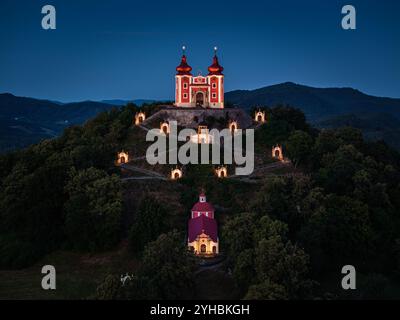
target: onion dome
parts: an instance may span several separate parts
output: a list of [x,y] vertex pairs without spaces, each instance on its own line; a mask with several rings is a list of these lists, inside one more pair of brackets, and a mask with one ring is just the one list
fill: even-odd
[[182,57],[180,65],[176,67],[177,74],[180,75],[191,75],[190,71],[192,70],[192,66],[191,68],[187,63],[187,60],[185,54],[183,54]]
[[222,75],[222,71],[225,69],[219,64],[217,55],[216,54],[217,49],[215,46],[214,51],[213,63],[212,65],[208,67],[209,75]]

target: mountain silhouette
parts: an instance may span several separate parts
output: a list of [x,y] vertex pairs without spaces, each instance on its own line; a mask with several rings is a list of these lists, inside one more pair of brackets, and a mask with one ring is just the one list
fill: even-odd
[[[361,129],[367,139],[382,139],[400,150],[400,129],[400,99],[370,96],[352,88],[318,88],[287,82],[252,90],[236,90],[225,93],[225,101],[236,106],[246,109],[258,106],[275,106],[281,104],[299,108],[305,113],[307,120],[316,126],[322,128],[326,127],[331,128],[350,125]],[[0,97],[0,152],[21,148],[44,139],[58,136],[66,127],[77,124],[81,124],[103,111],[132,102],[138,105],[155,100],[105,100],[100,102],[90,101],[67,103],[16,96],[9,93],[2,93]]]
[[99,102],[87,101],[61,104],[63,103],[24,97],[18,97],[8,93],[0,94],[0,152],[24,147],[30,144],[35,143],[43,139],[50,138],[57,136],[67,127],[76,124],[80,124],[100,113],[100,112],[109,110],[115,106]]
[[286,104],[303,110],[309,122],[315,122],[327,119],[333,116],[337,116],[343,114],[348,114],[379,113],[384,112],[400,118],[400,99],[377,97],[365,94],[358,90],[351,88],[316,88],[293,83],[287,82],[252,90],[236,90],[225,93],[225,100],[230,103],[248,109],[258,105],[275,106],[279,104]]

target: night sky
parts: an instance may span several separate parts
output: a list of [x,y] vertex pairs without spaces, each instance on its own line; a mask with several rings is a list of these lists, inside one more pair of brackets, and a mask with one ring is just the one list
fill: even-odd
[[[175,67],[179,64],[182,44],[187,47],[188,61],[196,75],[200,70],[204,75],[212,60],[213,46],[218,46],[218,54],[225,69],[225,90],[250,89],[288,81],[319,87],[353,87],[369,94],[381,96],[400,97],[400,0],[379,0],[339,1],[334,0],[276,1],[176,1],[88,0],[40,1],[0,0],[0,92],[9,92],[16,95],[64,101],[115,99],[173,99]],[[357,11],[357,31],[341,29],[341,7],[346,4],[353,4]],[[41,26],[41,7],[46,4],[53,4],[57,11],[57,30],[43,30]]]

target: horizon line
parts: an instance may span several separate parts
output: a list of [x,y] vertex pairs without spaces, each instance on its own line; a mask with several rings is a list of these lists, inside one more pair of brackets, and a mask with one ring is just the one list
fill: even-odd
[[[13,93],[9,92],[0,92],[0,94],[10,94],[17,97],[26,98],[32,98],[32,99],[48,101],[55,103],[60,103],[65,104],[86,102],[90,102],[107,103],[103,101],[117,100],[128,101],[126,102],[137,100],[149,100],[157,102],[169,101],[173,101],[174,99],[173,97],[165,99],[141,98],[114,98],[94,99],[70,100],[70,101],[55,99],[44,98],[32,96],[21,95],[17,95]],[[250,89],[235,89],[225,92],[225,94],[230,92],[239,91],[253,91],[265,88],[270,87],[286,84],[290,84],[317,89],[350,89],[358,91],[365,95],[378,98],[396,99],[400,99],[400,97],[386,96],[376,95],[370,94],[353,87],[349,86],[315,86],[293,82],[294,81],[286,81],[284,82],[276,83]]]

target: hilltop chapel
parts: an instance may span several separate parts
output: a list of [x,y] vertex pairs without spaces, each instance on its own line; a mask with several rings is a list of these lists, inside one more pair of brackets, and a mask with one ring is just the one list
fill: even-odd
[[180,65],[176,67],[177,73],[175,77],[175,107],[189,108],[200,107],[206,108],[223,109],[224,107],[224,76],[222,72],[224,69],[219,63],[218,58],[216,54],[217,48],[214,48],[214,55],[212,64],[208,68],[208,75],[206,76],[199,75],[193,76],[191,72],[193,68],[188,64],[185,52],[185,47],[183,47],[183,53]]

